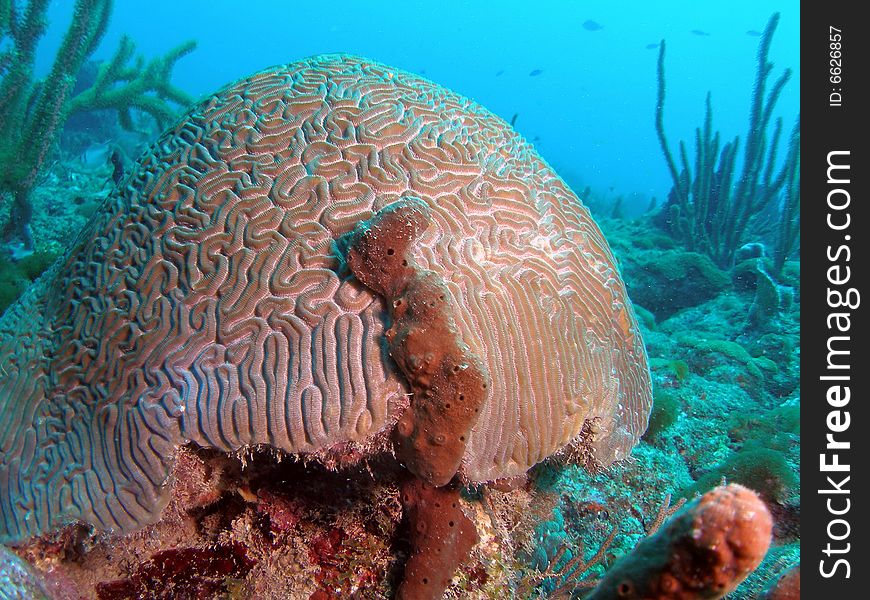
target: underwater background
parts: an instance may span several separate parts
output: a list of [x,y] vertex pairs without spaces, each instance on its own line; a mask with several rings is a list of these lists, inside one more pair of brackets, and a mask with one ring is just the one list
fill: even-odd
[[[156,0],[145,11],[131,3],[117,3],[106,35],[93,58],[107,59],[124,33],[132,37],[143,56],[160,56],[182,41],[195,38],[199,49],[175,65],[173,81],[194,97],[213,92],[229,82],[268,67],[315,54],[339,51],[364,56],[422,75],[471,98],[509,122],[516,113],[515,129],[532,141],[560,175],[581,190],[587,185],[610,198],[621,194],[634,211],[646,209],[651,197],[665,198],[671,184],[650,119],[655,106],[657,42],[666,38],[668,45],[668,98],[666,124],[672,138],[690,140],[704,116],[704,96],[712,93],[715,123],[726,138],[744,133],[759,37],[770,14],[779,11],[782,17],[770,50],[770,61],[793,72],[774,113],[790,122],[799,111],[799,3],[738,1],[726,3],[608,1],[502,2],[403,2],[400,10],[379,1],[361,6],[353,2],[285,4],[266,0],[239,3],[226,0],[177,2]],[[68,22],[73,2],[53,2],[49,14],[50,23],[36,71],[46,72]]]
[[[117,0],[102,39],[75,77],[83,90],[98,80],[100,61],[109,61],[128,35],[145,62],[169,55],[162,106],[151,111],[83,110],[58,128],[27,190],[27,216],[13,198],[21,172],[3,166],[19,160],[9,137],[0,152],[0,313],[13,303],[68,247],[121,178],[171,121],[168,117],[234,81],[268,67],[331,51],[355,54],[420,75],[473,100],[514,126],[588,207],[610,245],[636,313],[650,363],[654,401],[647,431],[628,459],[600,471],[548,460],[532,469],[528,481],[504,493],[477,487],[463,491],[483,542],[446,590],[448,598],[583,598],[611,566],[657,528],[669,507],[728,481],[755,489],[773,516],[773,540],[763,564],[727,598],[759,599],[799,562],[800,334],[799,146],[800,2],[501,2],[309,3],[157,0],[144,4]],[[126,553],[82,531],[14,548],[40,574],[16,575],[29,569],[4,550],[0,557],[0,588],[33,575],[56,598],[217,597],[384,598],[394,591],[409,547],[395,488],[309,465],[284,465],[286,481],[315,473],[318,482],[305,491],[286,492],[222,465],[219,476],[202,466],[215,458],[198,456],[181,465],[195,475],[195,532],[175,527],[171,547],[137,540]],[[47,78],[73,18],[73,1],[48,2],[46,29],[36,48],[32,81]],[[760,45],[766,42],[771,66],[762,100],[770,115],[752,114]],[[738,189],[741,175],[755,177],[747,210],[716,185]],[[754,134],[762,149],[752,170],[745,167],[745,147]],[[351,508],[343,512],[327,504],[339,495]],[[656,129],[657,104],[664,88],[661,130]],[[1,29],[0,58],[12,45]],[[727,142],[740,137],[735,156],[727,156]],[[0,74],[10,78],[13,63],[0,61]],[[676,173],[661,149],[664,136]],[[189,39],[196,43],[173,55]]]

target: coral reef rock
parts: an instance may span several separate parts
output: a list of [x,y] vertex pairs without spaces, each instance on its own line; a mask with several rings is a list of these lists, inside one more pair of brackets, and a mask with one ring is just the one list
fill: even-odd
[[403,196],[418,197],[432,214],[412,253],[416,264],[442,281],[459,338],[479,358],[491,382],[461,458],[459,473],[468,482],[515,476],[574,442],[604,465],[625,456],[645,429],[651,398],[647,359],[634,315],[612,254],[588,211],[528,143],[500,119],[469,100],[420,77],[358,57],[323,55],[264,71],[208,97],[162,135],[119,184],[69,250],[0,318],[0,542],[23,540],[69,522],[82,521],[104,531],[126,532],[154,521],[167,501],[178,446],[189,444],[229,452],[260,446],[337,462],[391,449],[390,432],[408,405],[409,384],[385,352],[383,340],[389,324],[384,300],[347,270],[337,239]]

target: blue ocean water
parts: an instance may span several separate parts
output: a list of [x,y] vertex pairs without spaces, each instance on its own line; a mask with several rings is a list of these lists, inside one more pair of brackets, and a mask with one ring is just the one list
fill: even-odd
[[[94,58],[109,58],[123,33],[131,36],[144,56],[158,56],[187,38],[198,40],[198,49],[175,65],[174,82],[195,96],[211,93],[230,82],[267,67],[324,52],[352,52],[423,75],[474,100],[509,121],[517,114],[515,126],[577,191],[589,185],[603,197],[623,195],[627,211],[644,210],[653,196],[663,199],[672,185],[653,128],[656,86],[657,41],[667,41],[665,126],[672,142],[694,139],[694,128],[703,121],[705,94],[712,92],[714,123],[726,140],[745,133],[760,33],[773,11],[782,15],[769,55],[778,70],[792,68],[793,76],[784,89],[776,111],[788,128],[799,111],[799,1],[738,1],[717,3],[669,0],[660,2],[558,1],[474,2],[459,0],[360,3],[346,0],[328,3],[210,0],[155,0],[148,3],[117,2],[107,34]],[[45,70],[67,24],[72,2],[55,2],[50,12],[50,28],[42,44]]]

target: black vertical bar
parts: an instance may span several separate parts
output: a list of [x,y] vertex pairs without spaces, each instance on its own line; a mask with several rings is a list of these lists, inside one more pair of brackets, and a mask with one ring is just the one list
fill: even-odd
[[866,20],[858,14],[862,3],[837,1],[801,3],[802,205],[801,356],[802,466],[801,584],[805,599],[865,598],[870,542],[866,525],[870,499],[870,418],[868,414],[867,381],[870,377],[866,310],[867,274],[870,262],[865,243],[869,233],[867,181],[870,176],[867,159],[868,129],[866,114],[870,107],[865,86],[870,59]]

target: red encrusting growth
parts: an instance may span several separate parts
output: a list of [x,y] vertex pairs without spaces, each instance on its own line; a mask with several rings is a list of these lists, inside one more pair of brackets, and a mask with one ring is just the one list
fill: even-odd
[[715,488],[687,505],[664,525],[657,533],[639,543],[635,549],[611,568],[587,600],[683,600],[718,599],[733,591],[761,562],[769,547],[772,535],[772,518],[764,503],[754,491],[737,484],[731,484]]
[[148,561],[139,566],[129,578],[110,582],[100,583],[96,586],[97,597],[101,600],[131,600],[141,598],[211,598],[226,594],[228,579],[245,577],[255,564],[248,556],[243,544],[235,542],[227,545],[218,545],[208,548],[188,548],[164,550],[156,554]]
[[401,494],[403,506],[410,522],[412,554],[406,563],[404,577],[396,595],[397,600],[419,600],[440,598],[449,583],[454,571],[465,562],[478,539],[477,531],[473,523],[463,512],[459,503],[459,491],[457,486],[434,487],[414,478],[410,478],[402,485]]
[[419,198],[403,197],[356,227],[348,236],[347,263],[359,280],[386,300],[393,324],[385,334],[390,346],[390,353],[414,392],[411,404],[398,421],[394,434],[396,455],[411,472],[430,485],[443,486],[453,478],[460,466],[468,438],[487,393],[487,376],[481,360],[462,342],[452,316],[453,310],[449,292],[439,276],[416,265],[411,255],[411,248],[430,220],[429,207]]

